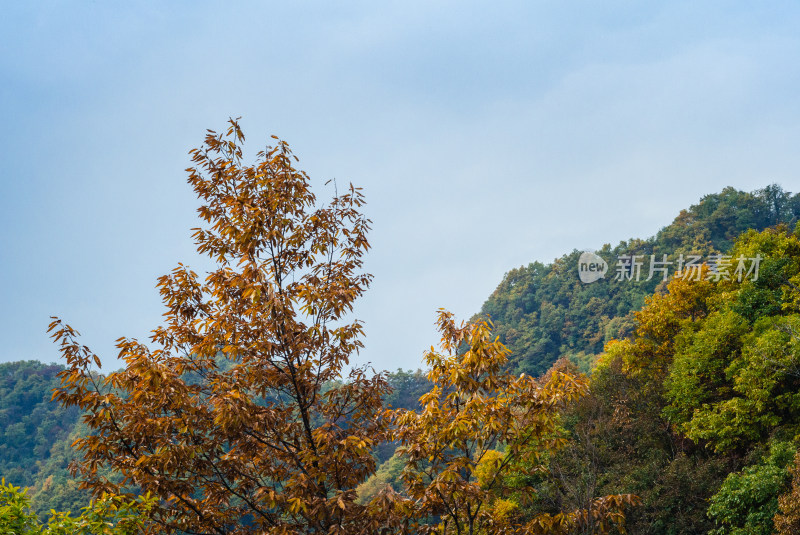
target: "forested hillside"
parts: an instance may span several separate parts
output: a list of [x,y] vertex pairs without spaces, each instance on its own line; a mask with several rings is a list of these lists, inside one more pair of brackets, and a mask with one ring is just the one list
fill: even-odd
[[[589,394],[562,413],[566,446],[548,458],[548,468],[535,475],[521,473],[506,480],[513,501],[526,516],[574,508],[590,508],[598,495],[635,494],[643,501],[627,514],[628,533],[639,535],[763,535],[800,533],[800,457],[797,438],[800,434],[800,227],[779,226],[762,231],[747,230],[730,249],[731,254],[763,257],[757,280],[707,280],[707,267],[699,281],[677,278],[659,287],[630,318],[632,330],[628,336],[609,341],[589,379]],[[403,460],[398,454],[384,464],[360,490],[367,497],[388,485],[399,489]],[[535,494],[512,493],[516,485],[535,487]],[[563,358],[555,365],[562,370],[575,366]]]
[[541,482],[539,506],[578,502],[597,492],[632,492],[642,497],[645,503],[628,516],[631,534],[763,534],[800,532],[797,438],[800,434],[800,231],[781,226],[761,232],[747,231],[733,248],[732,254],[761,255],[765,258],[757,281],[672,281],[666,289],[647,299],[645,307],[635,314],[636,327],[632,338],[610,342],[591,378],[591,393],[566,414],[565,423],[573,441],[551,460],[556,481]]
[[[656,276],[652,280],[618,284],[605,279],[593,284],[584,284],[579,280],[577,268],[580,251],[575,250],[548,264],[537,262],[509,271],[483,306],[478,317],[489,317],[494,324],[495,331],[512,352],[512,362],[518,371],[540,376],[560,357],[568,357],[579,365],[583,371],[588,371],[594,356],[601,353],[607,341],[630,334],[633,324],[630,312],[640,309],[661,281]],[[692,254],[707,256],[713,253],[728,251],[736,237],[748,229],[761,230],[782,222],[792,227],[800,215],[800,194],[791,194],[775,184],[752,193],[741,192],[731,188],[703,197],[699,203],[681,211],[674,221],[649,239],[631,239],[612,247],[607,243],[597,252],[609,261],[608,279],[614,276],[614,262],[619,255],[667,255]]]
[[[578,280],[578,250],[547,264],[536,263],[509,272],[475,319],[488,315],[494,323],[493,335],[479,326],[461,329],[444,314],[440,326],[447,351],[428,355],[429,374],[398,370],[385,376],[384,407],[392,407],[397,433],[386,432],[384,438],[358,454],[378,461],[376,473],[346,495],[367,514],[391,487],[395,506],[435,521],[459,492],[489,504],[484,514],[498,525],[541,525],[543,534],[566,518],[585,533],[613,533],[624,509],[628,532],[637,535],[760,535],[800,533],[800,317],[800,197],[773,185],[749,194],[728,188],[700,200],[652,238],[605,246],[597,252],[610,262],[605,279],[588,285]],[[29,487],[34,511],[41,514],[51,509],[76,511],[90,499],[67,472],[74,440],[90,433],[75,406],[66,409],[50,399],[63,367],[30,361],[0,365],[0,473],[9,483]],[[613,282],[613,260],[622,255],[711,255],[718,252],[760,260],[758,274],[748,277],[710,277],[707,265],[695,280],[677,278]],[[189,388],[221,385],[193,372],[142,367],[125,384],[136,392],[143,374],[153,374],[151,395],[161,396],[163,377]],[[249,373],[243,363],[215,347],[210,364],[215,373]],[[347,381],[326,382],[319,396],[342,390],[341,403],[352,403]],[[141,438],[145,465],[173,443],[153,448],[146,432]],[[518,420],[512,399],[529,404],[532,416]],[[193,431],[165,421],[176,441]],[[454,489],[431,501],[428,493],[438,485]],[[476,477],[467,485],[459,473],[467,468]],[[526,430],[535,430],[535,441],[519,440]],[[470,458],[476,446],[482,448],[481,458]],[[204,447],[199,439],[180,447]],[[260,411],[271,399],[251,405]],[[155,406],[158,412],[170,402],[160,400]],[[223,464],[231,456],[220,446]],[[99,395],[97,407],[111,399]],[[243,389],[236,399],[252,394]],[[455,444],[465,446],[459,457]]]
[[52,390],[59,382],[56,374],[64,368],[54,365],[47,365],[34,361],[0,364],[0,472],[8,479],[24,486],[32,485],[42,465],[48,458],[53,445],[66,437],[77,420],[78,412],[73,408],[65,409],[51,402]]
[[64,366],[43,364],[35,360],[0,364],[0,474],[9,483],[29,488],[34,508],[39,512],[47,512],[51,507],[60,510],[76,510],[88,502],[88,493],[78,490],[75,482],[68,473],[67,466],[74,456],[70,446],[78,427],[79,412],[75,407],[64,408],[51,400],[53,391],[60,383],[57,375]]

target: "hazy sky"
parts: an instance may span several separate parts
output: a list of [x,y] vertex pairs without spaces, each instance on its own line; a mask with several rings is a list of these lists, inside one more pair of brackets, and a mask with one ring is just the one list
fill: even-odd
[[566,252],[651,235],[700,198],[730,185],[748,191],[776,182],[792,192],[800,189],[800,5],[795,2],[374,2],[51,2],[5,2],[0,20],[0,181],[0,360],[57,360],[57,351],[44,333],[51,314],[64,317],[109,366],[117,366],[114,340],[122,335],[144,339],[161,320],[162,307],[154,284],[180,260],[199,267],[190,236],[198,203],[185,181],[190,149],[201,144],[206,128],[222,130],[228,117],[239,115],[253,153],[275,134],[288,141],[323,197],[328,178],[363,186],[374,227],[367,267],[376,280],[357,310],[367,327],[366,349],[358,359],[386,369],[417,368],[424,350],[439,339],[433,327],[437,307],[446,307],[465,319],[475,313],[509,269],[537,260],[548,262]]

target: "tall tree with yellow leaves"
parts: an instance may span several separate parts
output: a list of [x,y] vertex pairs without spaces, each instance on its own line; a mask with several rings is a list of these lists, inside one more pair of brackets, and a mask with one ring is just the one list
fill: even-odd
[[146,490],[160,499],[150,513],[153,532],[205,534],[296,533],[353,534],[371,530],[371,516],[356,501],[355,489],[375,468],[371,451],[387,430],[381,398],[388,391],[384,377],[356,367],[339,383],[350,357],[361,347],[362,323],[346,320],[355,300],[366,291],[372,276],[362,272],[362,257],[369,247],[366,235],[371,223],[360,211],[364,201],[361,191],[353,186],[324,205],[317,202],[306,174],[296,169],[290,147],[280,140],[259,154],[256,164],[244,165],[242,151],[244,136],[237,121],[232,119],[225,135],[209,131],[202,148],[191,150],[193,163],[187,179],[203,204],[198,211],[206,226],[193,232],[198,251],[216,261],[216,268],[203,277],[181,264],[157,283],[166,308],[164,325],[153,330],[150,345],[122,337],[117,344],[125,369],[101,377],[89,368],[100,359],[78,341],[78,333],[56,318],[49,327],[68,365],[54,398],[85,411],[90,434],[76,441],[84,459],[75,467],[89,489],[129,497]]
[[487,322],[456,325],[450,313],[441,311],[437,322],[442,336],[442,353],[431,349],[426,356],[432,389],[420,399],[421,411],[399,410],[396,414],[397,434],[408,462],[403,477],[408,495],[406,506],[416,519],[417,532],[435,534],[528,534],[607,533],[615,526],[624,526],[624,506],[638,504],[638,497],[627,495],[599,496],[586,508],[577,511],[541,514],[529,519],[521,514],[512,494],[533,496],[535,489],[508,485],[507,477],[522,471],[545,472],[548,456],[565,445],[567,440],[560,431],[560,411],[586,393],[588,386],[585,377],[554,369],[541,379],[510,374],[506,369],[508,350],[491,331]]

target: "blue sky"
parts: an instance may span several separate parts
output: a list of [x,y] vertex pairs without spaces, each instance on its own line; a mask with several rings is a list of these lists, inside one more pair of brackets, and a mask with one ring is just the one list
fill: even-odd
[[433,324],[437,308],[446,307],[465,319],[474,314],[509,269],[537,260],[547,262],[566,252],[653,234],[693,202],[728,185],[750,191],[774,182],[797,192],[800,160],[800,5],[793,2],[234,2],[124,2],[7,2],[0,24],[0,181],[0,361],[58,358],[44,331],[50,315],[59,315],[76,327],[108,366],[116,367],[114,340],[122,335],[144,339],[162,318],[155,280],[180,261],[202,268],[190,238],[197,202],[185,181],[189,150],[201,143],[206,128],[222,129],[229,116],[240,116],[253,154],[273,133],[288,141],[322,195],[330,178],[364,187],[374,228],[367,268],[376,280],[356,311],[366,324],[366,349],[358,359],[386,369],[419,367],[423,351],[438,340]]

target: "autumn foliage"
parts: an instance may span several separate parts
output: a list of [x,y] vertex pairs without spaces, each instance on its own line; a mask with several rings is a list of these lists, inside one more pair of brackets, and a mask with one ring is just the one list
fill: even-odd
[[588,525],[594,526],[593,533],[608,533],[614,525],[623,526],[623,507],[638,503],[636,497],[628,495],[599,497],[594,508],[554,514],[540,514],[530,518],[520,512],[514,498],[524,494],[535,500],[536,489],[508,485],[507,477],[521,470],[544,472],[546,456],[566,445],[567,439],[561,431],[559,416],[563,409],[588,391],[586,379],[554,368],[542,379],[511,375],[506,370],[508,350],[491,331],[487,322],[457,325],[449,312],[441,311],[437,323],[442,334],[441,353],[431,349],[426,356],[432,389],[420,399],[421,411],[397,411],[397,433],[402,445],[400,452],[408,459],[403,478],[419,533],[531,533],[572,533]]
[[193,533],[283,533],[298,532],[357,533],[364,524],[363,508],[355,503],[355,487],[376,467],[370,450],[387,432],[381,399],[387,388],[383,377],[356,367],[342,384],[330,387],[361,344],[362,324],[342,320],[368,286],[371,276],[360,271],[370,222],[358,211],[364,200],[355,187],[318,207],[307,176],[293,168],[293,155],[283,141],[259,154],[259,161],[250,167],[242,164],[243,133],[233,120],[225,136],[210,131],[202,148],[193,150],[189,181],[203,204],[199,213],[208,226],[194,230],[198,250],[216,261],[218,268],[202,278],[182,264],[158,281],[167,323],[152,332],[152,348],[135,340],[121,339],[117,343],[126,368],[101,379],[88,370],[96,357],[76,340],[76,332],[56,319],[51,326],[68,366],[55,399],[85,410],[92,433],[75,444],[85,457],[77,467],[88,486],[120,496],[149,491],[162,499],[151,517],[163,530]]
[[[362,323],[347,318],[357,298],[368,288],[372,276],[361,271],[370,223],[361,212],[363,193],[352,186],[326,203],[316,201],[307,175],[294,167],[295,158],[282,140],[259,154],[255,165],[243,164],[242,146],[244,135],[233,119],[224,135],[209,131],[202,148],[193,150],[188,180],[202,203],[198,211],[205,225],[193,232],[198,251],[213,260],[217,267],[203,277],[181,264],[157,283],[166,309],[164,324],[153,330],[149,344],[121,337],[116,344],[125,369],[103,376],[93,370],[101,360],[79,341],[77,331],[55,318],[49,328],[67,363],[54,397],[64,405],[80,407],[91,432],[74,443],[83,457],[73,468],[92,492],[129,499],[147,492],[157,500],[148,513],[148,532],[201,534],[378,533],[566,533],[590,521],[602,532],[621,524],[623,506],[636,502],[632,496],[601,497],[595,510],[525,518],[508,499],[503,480],[511,470],[542,469],[541,456],[565,443],[558,431],[558,413],[587,389],[584,379],[557,370],[541,380],[510,375],[505,370],[507,351],[484,323],[456,326],[449,314],[440,315],[444,354],[431,351],[427,357],[433,390],[421,399],[422,411],[391,411],[382,403],[389,389],[384,375],[357,366],[344,375],[352,355],[362,347]],[[402,493],[383,492],[367,503],[358,502],[356,489],[376,468],[372,452],[378,444],[397,439],[408,457]]]

